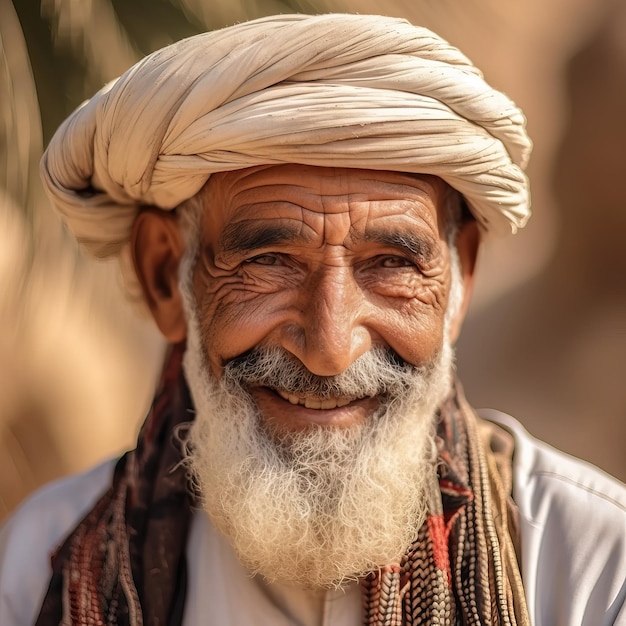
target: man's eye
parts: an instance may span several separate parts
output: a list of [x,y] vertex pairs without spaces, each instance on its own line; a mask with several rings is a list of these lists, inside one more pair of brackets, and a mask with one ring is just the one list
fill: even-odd
[[393,269],[396,268],[409,267],[413,265],[411,261],[403,257],[397,256],[385,256],[380,259],[379,263],[381,267]]
[[279,255],[275,254],[261,254],[246,260],[245,263],[250,264],[256,264],[269,266],[274,265],[278,265],[281,261]]

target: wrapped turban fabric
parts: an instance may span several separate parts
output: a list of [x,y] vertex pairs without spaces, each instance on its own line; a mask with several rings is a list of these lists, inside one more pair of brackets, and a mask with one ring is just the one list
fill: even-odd
[[42,159],[42,177],[50,197],[83,247],[98,258],[119,255],[128,259],[128,242],[135,215],[141,206],[150,205],[169,211],[198,192],[212,173],[265,164],[292,163],[425,173],[439,176],[463,195],[485,233],[515,232],[530,216],[528,183],[524,171],[531,148],[522,112],[503,94],[491,88],[464,54],[430,31],[396,18],[355,15],[283,15],[249,22],[185,39],[146,57],[76,110],[57,131]]

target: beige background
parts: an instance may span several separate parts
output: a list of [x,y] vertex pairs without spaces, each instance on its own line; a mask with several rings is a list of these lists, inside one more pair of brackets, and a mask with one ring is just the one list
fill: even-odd
[[[624,195],[626,126],[626,3],[606,0],[396,0],[385,3],[385,11],[431,28],[458,45],[483,69],[489,81],[515,99],[526,111],[535,149],[530,169],[535,216],[521,235],[490,244],[482,253],[476,297],[459,346],[458,368],[472,404],[510,411],[534,434],[626,480],[626,380],[626,254],[623,249],[626,215]],[[142,55],[183,35],[294,7],[305,12],[340,11],[381,12],[381,1],[255,2],[176,0],[151,4],[146,0],[0,0],[1,65],[0,70],[0,301],[0,519],[37,486],[60,475],[75,471],[131,445],[148,403],[163,348],[149,322],[138,320],[123,300],[115,266],[100,266],[80,256],[41,196],[36,171],[42,145],[71,109]]]

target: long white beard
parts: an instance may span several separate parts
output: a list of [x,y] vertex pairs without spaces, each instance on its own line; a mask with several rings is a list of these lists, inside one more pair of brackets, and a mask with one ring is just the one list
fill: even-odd
[[[188,462],[211,521],[229,540],[242,562],[254,573],[261,573],[265,578],[310,588],[336,586],[347,580],[356,579],[400,557],[413,540],[426,515],[429,488],[434,484],[435,461],[434,424],[435,410],[449,392],[453,350],[446,346],[429,366],[398,373],[380,351],[370,351],[332,382],[350,396],[349,388],[376,390],[384,386],[388,400],[366,423],[346,429],[312,427],[304,432],[279,438],[268,432],[253,401],[238,380],[237,366],[227,369],[218,382],[206,366],[195,303],[187,286],[183,285],[188,325],[187,351],[183,365],[197,412],[188,436]],[[280,349],[264,356],[252,377],[285,363],[284,376],[293,380],[295,361]],[[301,376],[311,376],[303,366]]]

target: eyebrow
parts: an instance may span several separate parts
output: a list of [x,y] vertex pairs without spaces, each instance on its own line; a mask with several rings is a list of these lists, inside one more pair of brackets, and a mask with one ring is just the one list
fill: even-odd
[[[256,220],[238,222],[226,226],[222,234],[221,241],[222,250],[226,254],[248,253],[270,246],[287,242],[301,241],[306,242],[311,240],[303,234],[302,228],[293,223],[272,223],[272,220],[265,220],[260,223]],[[370,230],[358,238],[363,241],[376,243],[395,248],[422,262],[427,262],[435,256],[435,245],[431,238],[406,231],[386,230]]]
[[265,221],[262,225],[257,221],[243,221],[226,226],[222,234],[221,241],[222,248],[224,253],[236,253],[249,252],[276,244],[297,239],[304,239],[301,229],[294,224],[278,224]]
[[374,230],[365,233],[363,238],[365,241],[377,243],[395,248],[409,254],[413,257],[422,261],[427,261],[433,258],[435,254],[435,245],[431,238],[419,235],[406,231]]

